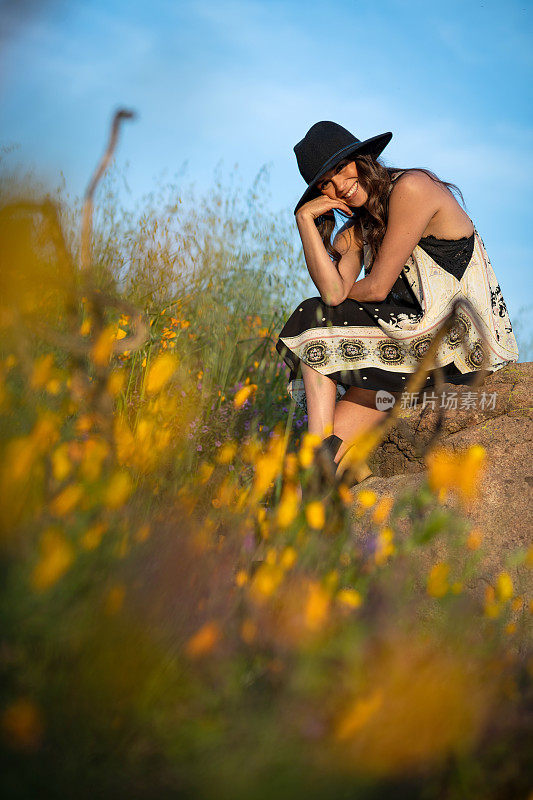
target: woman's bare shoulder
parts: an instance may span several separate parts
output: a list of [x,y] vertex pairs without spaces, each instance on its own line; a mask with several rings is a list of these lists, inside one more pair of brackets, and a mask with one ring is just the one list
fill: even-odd
[[[441,192],[444,187],[421,169],[417,168],[411,168],[403,171],[400,174],[396,173],[397,177],[393,180],[393,184],[391,190],[391,194],[397,195],[406,193],[415,197],[424,197],[435,196]],[[401,186],[401,192],[397,189]]]

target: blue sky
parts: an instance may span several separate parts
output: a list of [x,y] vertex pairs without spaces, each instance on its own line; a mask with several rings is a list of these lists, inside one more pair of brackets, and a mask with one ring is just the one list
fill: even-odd
[[229,1],[111,0],[12,0],[0,3],[0,145],[16,146],[8,161],[34,167],[53,183],[63,171],[70,193],[81,194],[103,146],[112,110],[122,105],[137,110],[139,118],[124,128],[117,158],[119,165],[129,162],[128,181],[134,199],[151,190],[158,175],[174,176],[187,160],[186,179],[207,190],[219,160],[229,170],[238,162],[245,180],[251,181],[263,164],[270,164],[272,205],[276,210],[294,206],[305,188],[291,149],[315,121],[331,118],[362,139],[391,129],[394,135],[382,158],[388,165],[428,167],[461,187],[470,215],[483,238],[511,314],[533,299],[531,242],[532,108],[532,7],[528,0],[444,0],[364,0],[341,3],[283,0]]

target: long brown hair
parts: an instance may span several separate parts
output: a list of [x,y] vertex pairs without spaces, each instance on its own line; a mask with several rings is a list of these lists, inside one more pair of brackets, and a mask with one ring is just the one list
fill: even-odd
[[[353,232],[357,241],[362,246],[360,226],[357,224],[359,220],[365,228],[367,244],[369,246],[372,262],[376,256],[386,231],[388,216],[389,192],[392,181],[391,176],[396,172],[406,170],[398,167],[386,167],[377,159],[370,155],[360,155],[342,160],[347,163],[352,160],[356,162],[359,181],[362,187],[368,193],[368,207],[362,207],[354,210],[353,216],[348,218],[354,227]],[[335,262],[339,261],[342,254],[332,245],[331,238],[336,225],[334,214],[332,212],[318,219],[317,226],[327,252]],[[460,190],[455,184],[439,179],[437,175],[428,169],[420,168],[411,168],[426,173],[432,180],[446,187],[451,192],[455,192],[460,196],[463,207],[465,207],[464,199]],[[338,212],[344,215],[343,211]]]

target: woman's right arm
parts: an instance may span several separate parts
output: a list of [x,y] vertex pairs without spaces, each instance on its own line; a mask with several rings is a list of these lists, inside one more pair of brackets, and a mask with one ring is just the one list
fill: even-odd
[[315,218],[335,208],[339,208],[352,214],[351,208],[341,201],[334,201],[324,195],[307,202],[295,215],[304,251],[304,255],[309,273],[325,304],[332,306],[338,305],[346,299],[361,269],[362,256],[361,249],[355,239],[353,229],[340,230],[333,243],[335,247],[343,252],[337,266],[333,263],[325,248],[324,244],[315,223]]

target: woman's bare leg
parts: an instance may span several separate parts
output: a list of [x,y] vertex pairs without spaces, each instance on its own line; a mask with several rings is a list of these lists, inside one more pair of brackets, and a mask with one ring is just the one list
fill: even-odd
[[[376,391],[356,387],[352,387],[343,395],[342,399],[336,402],[336,382],[313,369],[301,361],[301,366],[306,395],[308,414],[308,432],[317,434],[323,438],[332,432],[342,440],[334,460],[338,464],[346,453],[354,436],[379,424],[388,412],[377,410],[375,403]],[[359,481],[372,474],[367,464],[362,464],[357,471]]]
[[[376,426],[381,422],[388,412],[378,410],[375,405],[375,391],[351,387],[336,404],[334,416],[334,434],[343,440],[335,458],[338,464],[346,452],[351,442],[356,435]],[[370,473],[368,466],[363,464],[360,471],[360,479]]]
[[336,382],[301,361],[301,369],[305,388],[308,417],[308,432],[324,437],[333,432],[334,422],[336,391]]

